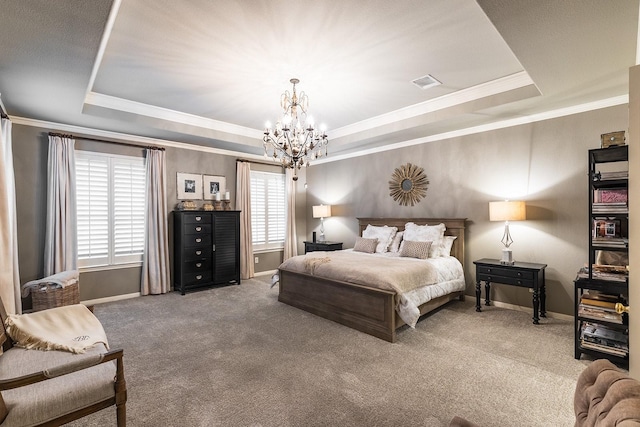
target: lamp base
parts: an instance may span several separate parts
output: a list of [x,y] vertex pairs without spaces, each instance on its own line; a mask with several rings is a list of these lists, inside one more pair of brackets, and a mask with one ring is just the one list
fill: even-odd
[[506,248],[502,250],[502,258],[500,261],[501,264],[509,265],[513,265],[515,262],[513,259],[512,251]]

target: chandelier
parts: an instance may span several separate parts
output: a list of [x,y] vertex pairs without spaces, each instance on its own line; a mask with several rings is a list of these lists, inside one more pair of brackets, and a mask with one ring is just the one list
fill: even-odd
[[303,166],[308,167],[311,161],[327,155],[328,139],[324,128],[320,130],[315,130],[313,119],[307,115],[309,101],[307,96],[304,92],[296,93],[296,85],[300,82],[295,78],[289,79],[293,86],[291,95],[288,90],[282,94],[280,103],[283,111],[282,117],[276,123],[275,128],[272,129],[271,124],[267,121],[263,139],[265,155],[281,162],[284,168],[292,168],[294,173],[293,180],[297,180],[297,170]]

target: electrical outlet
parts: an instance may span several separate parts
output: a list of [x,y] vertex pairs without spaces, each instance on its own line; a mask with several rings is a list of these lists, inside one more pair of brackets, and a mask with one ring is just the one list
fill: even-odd
[[255,256],[257,257],[254,257],[254,263],[257,264],[259,263],[259,257]]

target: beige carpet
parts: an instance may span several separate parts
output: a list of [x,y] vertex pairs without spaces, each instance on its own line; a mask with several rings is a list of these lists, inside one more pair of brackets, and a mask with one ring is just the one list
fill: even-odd
[[[446,426],[455,414],[484,426],[573,426],[573,394],[576,378],[589,361],[573,359],[573,322],[545,318],[539,326],[532,325],[529,313],[489,307],[476,314],[473,298],[451,304],[419,321],[416,330],[402,329],[394,345],[278,302],[276,288],[270,290],[267,276],[232,285],[181,295],[176,293],[138,298],[95,306],[95,312],[105,327],[112,348],[124,347],[125,372],[128,388],[128,426]],[[72,424],[76,426],[115,426],[115,409],[109,408]]]

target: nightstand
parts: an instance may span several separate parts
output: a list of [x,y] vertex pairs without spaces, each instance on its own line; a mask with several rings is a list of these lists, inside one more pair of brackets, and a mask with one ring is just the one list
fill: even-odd
[[491,282],[530,288],[533,288],[533,324],[539,324],[539,320],[538,313],[542,317],[546,317],[546,312],[545,305],[546,301],[545,288],[545,272],[546,264],[541,264],[521,262],[516,262],[513,264],[502,264],[499,260],[493,259],[481,259],[473,262],[476,266],[476,311],[481,312],[480,304],[481,282],[485,281],[485,305],[490,305],[490,284]]
[[320,242],[311,242],[305,241],[305,253],[317,251],[333,251],[342,250],[343,242],[332,242],[328,241]]

